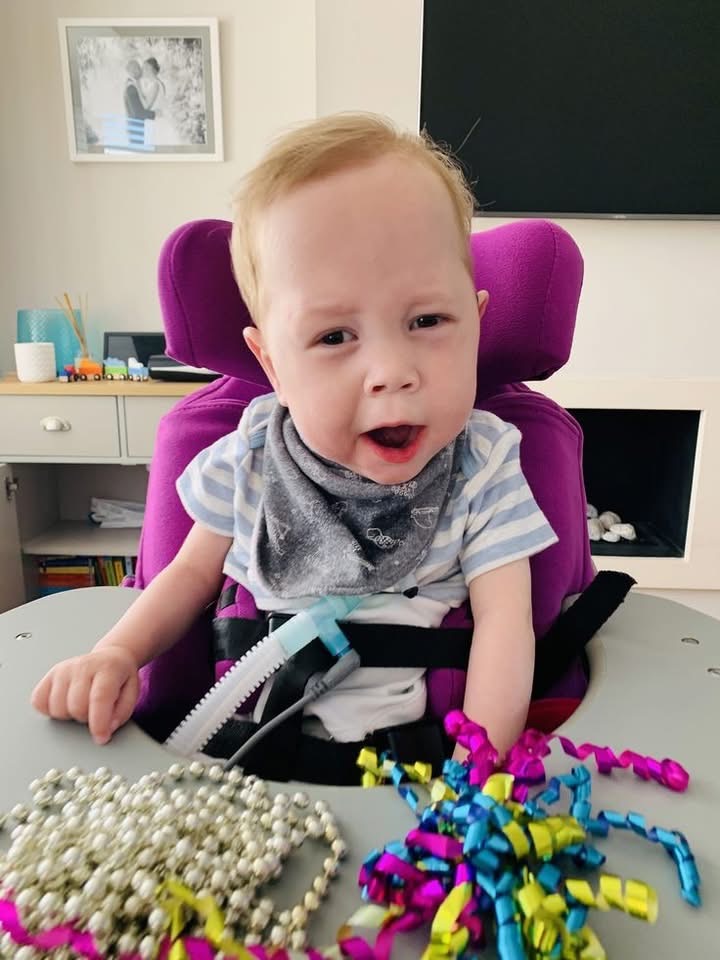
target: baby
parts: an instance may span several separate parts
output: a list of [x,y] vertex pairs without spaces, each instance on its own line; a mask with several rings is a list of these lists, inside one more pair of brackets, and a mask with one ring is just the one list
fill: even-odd
[[[236,278],[255,325],[244,329],[245,341],[262,366],[275,392],[251,402],[235,430],[199,454],[178,481],[178,493],[194,524],[179,553],[89,654],[57,664],[32,693],[35,708],[51,716],[87,722],[96,741],[105,742],[131,716],[138,697],[140,667],[172,646],[218,594],[223,573],[249,588],[259,609],[293,613],[327,594],[350,594],[364,598],[348,619],[438,627],[449,609],[470,600],[474,625],[463,710],[486,728],[502,753],[524,728],[532,684],[535,642],[531,617],[529,557],[557,540],[534,500],[519,466],[519,431],[489,413],[473,410],[480,325],[489,294],[475,289],[469,251],[472,197],[460,171],[430,139],[395,130],[385,118],[364,114],[340,114],[311,123],[282,137],[246,178],[236,199],[232,251]],[[374,729],[419,719],[425,711],[424,671],[361,669],[309,708],[336,740],[358,740]]]

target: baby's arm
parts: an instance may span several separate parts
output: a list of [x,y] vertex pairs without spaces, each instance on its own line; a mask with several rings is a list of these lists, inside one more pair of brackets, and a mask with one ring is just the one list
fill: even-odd
[[[502,757],[514,743],[524,727],[531,695],[534,667],[535,641],[532,620],[529,559],[520,559],[475,577],[468,586],[474,622],[474,631],[468,667],[464,709],[467,716],[486,728],[492,742]],[[466,752],[458,748],[455,753],[456,759],[462,759]]]
[[176,557],[148,586],[123,616],[96,645],[90,654],[60,662],[42,679],[32,694],[32,703],[39,711],[57,719],[72,719],[88,723],[92,736],[100,743],[107,742],[117,728],[129,719],[136,704],[139,690],[138,671],[145,664],[170,648],[185,632],[201,612],[217,596],[224,561],[232,541],[195,523]]

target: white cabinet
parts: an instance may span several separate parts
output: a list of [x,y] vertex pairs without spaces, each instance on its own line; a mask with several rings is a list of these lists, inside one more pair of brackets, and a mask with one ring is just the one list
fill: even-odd
[[134,459],[148,460],[151,458],[158,424],[162,416],[172,408],[177,401],[177,397],[137,397],[125,396],[123,400],[127,457]]
[[22,556],[19,550],[20,539],[17,514],[15,508],[15,479],[9,465],[0,464],[0,612],[24,603],[25,597],[25,586],[23,576]]
[[120,435],[118,413],[118,397],[38,396],[1,395],[0,400],[0,451],[3,458],[23,460],[41,458],[54,462],[59,462],[80,458],[97,461],[121,456]]
[[86,521],[90,496],[144,501],[147,488],[147,468],[152,456],[159,421],[183,396],[202,387],[203,383],[107,382],[21,384],[11,377],[0,379],[0,499],[0,612],[34,597],[37,555],[136,555],[140,530],[95,528]]

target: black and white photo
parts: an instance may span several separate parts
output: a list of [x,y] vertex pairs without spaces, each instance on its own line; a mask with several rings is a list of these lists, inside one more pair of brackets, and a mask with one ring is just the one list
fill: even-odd
[[63,19],[59,22],[70,152],[72,160],[223,160],[217,19],[213,18],[169,19],[88,19]]

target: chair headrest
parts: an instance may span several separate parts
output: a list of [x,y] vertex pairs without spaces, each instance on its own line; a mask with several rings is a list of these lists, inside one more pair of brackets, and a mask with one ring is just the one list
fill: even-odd
[[[500,386],[520,381],[545,379],[566,363],[571,347],[583,273],[582,257],[573,239],[557,225],[545,220],[521,220],[472,234],[470,241],[477,289],[488,289],[491,298],[482,325],[478,363],[478,399],[487,396]],[[230,223],[222,220],[197,220],[175,229],[163,246],[159,261],[159,293],[165,328],[168,354],[178,360],[267,387],[266,377],[245,343],[241,330],[252,321],[234,280],[230,255]]]

